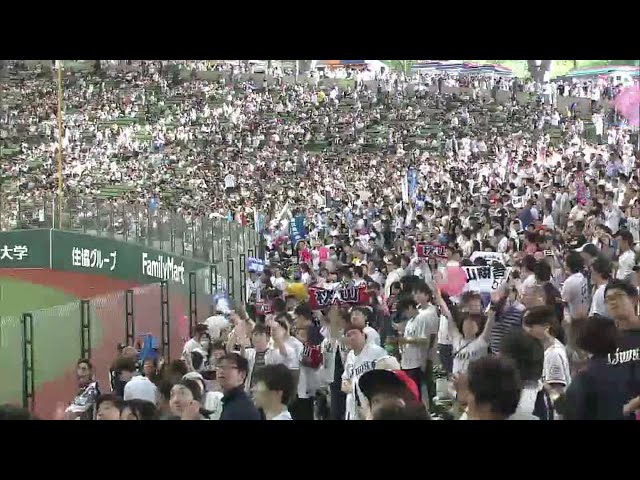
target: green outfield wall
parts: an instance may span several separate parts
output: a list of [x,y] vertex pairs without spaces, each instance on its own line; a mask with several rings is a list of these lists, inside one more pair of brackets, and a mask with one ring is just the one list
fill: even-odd
[[189,258],[144,246],[102,237],[51,229],[35,229],[0,232],[0,268],[47,268],[108,276],[120,279],[142,283],[153,283],[165,280],[174,285],[188,286],[188,272],[197,272],[199,284],[209,277],[209,264]]

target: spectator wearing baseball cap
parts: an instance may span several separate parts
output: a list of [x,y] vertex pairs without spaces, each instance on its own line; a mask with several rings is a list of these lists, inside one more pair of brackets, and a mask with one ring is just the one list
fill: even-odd
[[182,380],[191,380],[196,382],[199,386],[202,397],[201,401],[202,405],[201,413],[209,420],[219,420],[222,410],[222,403],[223,393],[216,391],[208,391],[205,380],[201,374],[197,372],[189,372],[183,376]]
[[375,419],[379,410],[393,407],[401,409],[408,408],[414,410],[421,410],[428,419],[425,406],[420,401],[420,394],[418,386],[412,378],[405,372],[401,370],[393,370],[375,369],[362,375],[358,381],[359,389],[366,401],[362,403],[363,415],[367,420]]
[[586,265],[590,265],[600,254],[600,250],[597,246],[592,243],[586,243],[574,251],[581,253]]
[[139,375],[131,378],[131,380],[127,382],[124,388],[124,395],[123,397],[125,401],[137,399],[138,400],[142,400],[157,404],[158,396],[158,391],[156,385],[146,376]]

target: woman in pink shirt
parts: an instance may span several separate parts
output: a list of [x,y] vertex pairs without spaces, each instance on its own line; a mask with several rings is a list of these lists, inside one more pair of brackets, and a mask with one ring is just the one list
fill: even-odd
[[299,255],[299,259],[301,263],[311,264],[312,262],[312,257],[310,249],[307,246],[305,241],[301,241],[298,243]]

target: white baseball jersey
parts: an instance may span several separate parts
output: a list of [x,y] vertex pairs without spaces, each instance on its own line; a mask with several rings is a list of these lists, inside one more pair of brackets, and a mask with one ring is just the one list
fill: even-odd
[[571,318],[575,318],[578,311],[582,308],[588,311],[590,304],[590,294],[587,281],[582,273],[576,273],[567,278],[567,279],[564,283],[561,294],[563,300],[567,305],[568,312]]
[[357,356],[353,350],[348,353],[343,372],[342,379],[351,381],[353,391],[347,395],[346,402],[346,420],[355,420],[359,419],[357,406],[356,393],[358,381],[361,375],[367,372],[375,369],[375,366],[378,361],[389,357],[386,351],[381,347],[371,343],[367,343],[363,349]]

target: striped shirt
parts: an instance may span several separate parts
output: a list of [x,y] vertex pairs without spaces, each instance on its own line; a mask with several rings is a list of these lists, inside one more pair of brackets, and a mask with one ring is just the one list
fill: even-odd
[[515,303],[505,308],[501,314],[497,315],[495,324],[491,332],[490,345],[491,351],[495,354],[500,354],[500,344],[504,336],[513,329],[522,328],[522,321],[525,308],[521,303]]

